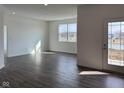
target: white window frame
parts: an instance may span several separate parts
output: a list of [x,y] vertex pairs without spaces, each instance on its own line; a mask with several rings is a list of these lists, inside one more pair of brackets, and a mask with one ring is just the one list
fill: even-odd
[[[76,24],[77,25],[77,23],[76,22],[72,22],[72,23],[60,23],[60,24],[58,24],[58,34],[57,35],[58,38],[57,38],[59,42],[72,42],[73,43],[73,42],[76,43],[77,42],[77,39],[76,39],[76,41],[71,41],[68,39],[68,33],[70,32],[68,31],[68,26],[69,24]],[[60,25],[64,25],[65,24],[67,25],[67,41],[61,41],[59,40],[59,27]],[[76,35],[77,35],[77,29],[76,29]],[[77,27],[76,28],[77,28]],[[77,38],[77,37],[76,38]]]

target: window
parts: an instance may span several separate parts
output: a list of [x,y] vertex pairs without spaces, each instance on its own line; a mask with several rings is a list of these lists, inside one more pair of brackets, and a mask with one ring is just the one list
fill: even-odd
[[62,24],[60,25],[59,26],[59,41],[67,41],[67,24]]
[[75,23],[72,23],[68,24],[59,24],[59,41],[62,42],[76,42],[77,40],[77,24]]
[[76,42],[77,36],[77,32],[76,34],[77,30],[77,25],[75,24],[68,24],[68,41],[71,42]]
[[124,66],[124,21],[120,21],[118,22],[109,22],[108,25],[108,64],[120,66]]

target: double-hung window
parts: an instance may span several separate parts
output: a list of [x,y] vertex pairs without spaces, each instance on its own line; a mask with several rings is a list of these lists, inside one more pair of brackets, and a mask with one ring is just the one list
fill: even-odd
[[76,42],[77,40],[77,24],[75,23],[70,23],[66,24],[59,24],[58,28],[59,32],[58,30],[59,34],[58,35],[59,38],[58,38],[60,42]]

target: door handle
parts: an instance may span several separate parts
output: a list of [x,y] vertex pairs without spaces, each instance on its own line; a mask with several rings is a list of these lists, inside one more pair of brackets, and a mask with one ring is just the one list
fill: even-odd
[[103,49],[107,49],[108,48],[107,44],[103,44]]

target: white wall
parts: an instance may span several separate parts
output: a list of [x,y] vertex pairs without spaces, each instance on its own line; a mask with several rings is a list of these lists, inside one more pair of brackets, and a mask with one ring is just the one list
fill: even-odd
[[1,5],[0,6],[0,70],[3,66],[4,68],[4,39],[3,26],[3,9]]
[[[78,64],[82,66],[90,67],[100,69],[102,69],[102,51],[103,53],[102,48],[103,32],[105,29],[104,30],[105,24],[105,20],[113,18],[118,18],[123,17],[124,19],[124,5],[84,5],[86,6],[82,6],[78,7],[78,39]],[[105,67],[106,69],[110,69],[111,68]],[[113,69],[116,71],[117,71],[117,69]]]
[[71,42],[59,42],[58,39],[58,25],[62,23],[72,23],[76,22],[77,24],[77,20],[75,19],[71,19],[67,20],[53,21],[49,22],[49,49],[53,51],[67,52],[70,53],[77,53],[77,43]]
[[9,57],[21,55],[28,54],[31,52],[38,41],[41,40],[42,50],[48,50],[48,28],[47,30],[48,25],[47,22],[33,19],[15,15],[5,15],[5,25],[7,25],[8,37],[8,55]]

